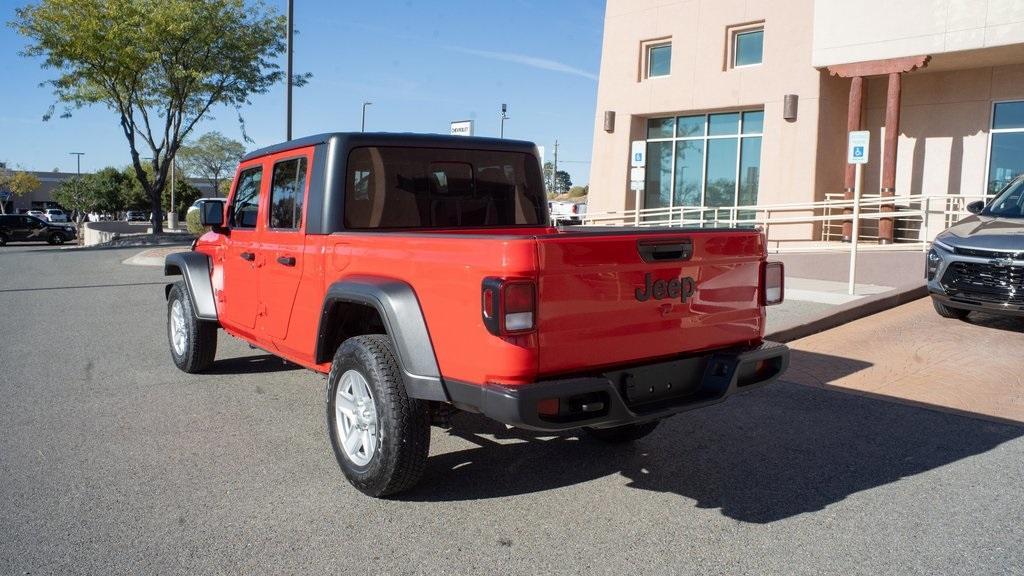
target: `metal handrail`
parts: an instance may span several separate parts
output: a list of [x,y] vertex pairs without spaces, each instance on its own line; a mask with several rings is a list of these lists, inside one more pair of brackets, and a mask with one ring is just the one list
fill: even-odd
[[[772,226],[823,223],[821,235],[824,240],[830,240],[829,224],[851,221],[851,216],[845,211],[854,207],[853,199],[836,199],[831,194],[824,200],[810,202],[726,207],[664,207],[636,210],[589,212],[582,218],[582,224],[592,226],[632,224],[643,227],[658,226],[677,227],[681,226],[710,227],[761,226],[768,237]],[[860,219],[869,221],[890,218],[906,223],[895,227],[901,237],[894,239],[902,245],[927,243],[930,232],[929,223],[933,218],[941,217],[942,229],[967,215],[966,203],[976,200],[986,200],[992,196],[983,194],[941,195],[911,194],[898,196],[869,196],[860,198]],[[861,237],[866,240],[878,238],[869,234]],[[811,214],[792,215],[780,213],[803,212]],[[894,211],[883,211],[883,206],[892,206]],[[772,239],[769,235],[769,241],[776,242],[792,241]],[[799,241],[815,241],[814,237]]]

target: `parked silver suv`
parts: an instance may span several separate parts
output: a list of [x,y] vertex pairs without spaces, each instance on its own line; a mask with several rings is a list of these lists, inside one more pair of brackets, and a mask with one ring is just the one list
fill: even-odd
[[937,236],[927,255],[926,270],[928,285],[936,311],[943,317],[963,319],[972,311],[1024,316],[1024,174],[1013,180],[987,204],[980,201],[969,204],[966,208],[973,214]]

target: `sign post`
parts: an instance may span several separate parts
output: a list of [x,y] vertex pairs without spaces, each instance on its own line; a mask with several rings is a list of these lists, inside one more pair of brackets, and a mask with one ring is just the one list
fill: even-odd
[[863,166],[867,161],[869,151],[870,137],[870,131],[850,131],[848,137],[848,164],[855,165],[855,177],[853,214],[848,287],[848,294],[855,295],[856,264],[859,238],[859,221]]
[[641,199],[645,186],[646,148],[646,141],[633,141],[631,145],[630,164],[630,189],[634,191],[635,195],[634,225],[638,227],[640,222]]

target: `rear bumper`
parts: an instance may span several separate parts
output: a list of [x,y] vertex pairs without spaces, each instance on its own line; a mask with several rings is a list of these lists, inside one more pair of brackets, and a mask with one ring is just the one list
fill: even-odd
[[584,426],[605,428],[658,419],[720,402],[737,391],[753,389],[775,381],[788,368],[789,348],[783,344],[767,342],[756,348],[722,350],[710,354],[610,371],[599,375],[564,378],[516,386],[489,384],[483,386],[446,380],[446,388],[453,402],[460,407],[480,412],[493,419],[516,427],[546,431],[560,431]]

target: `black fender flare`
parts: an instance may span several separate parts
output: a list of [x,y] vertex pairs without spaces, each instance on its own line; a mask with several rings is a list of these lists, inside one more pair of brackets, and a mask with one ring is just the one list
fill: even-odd
[[330,360],[334,350],[327,350],[331,309],[335,303],[344,302],[368,306],[377,310],[394,345],[409,397],[427,400],[445,401],[449,400],[441,377],[433,347],[416,293],[408,283],[400,280],[370,276],[351,276],[330,285],[325,295],[318,327],[315,357],[318,363]]
[[[199,320],[214,321],[218,319],[211,277],[210,259],[207,255],[196,252],[171,253],[165,257],[164,276],[182,276],[195,314]],[[168,297],[173,284],[168,284],[165,288],[165,298]]]

